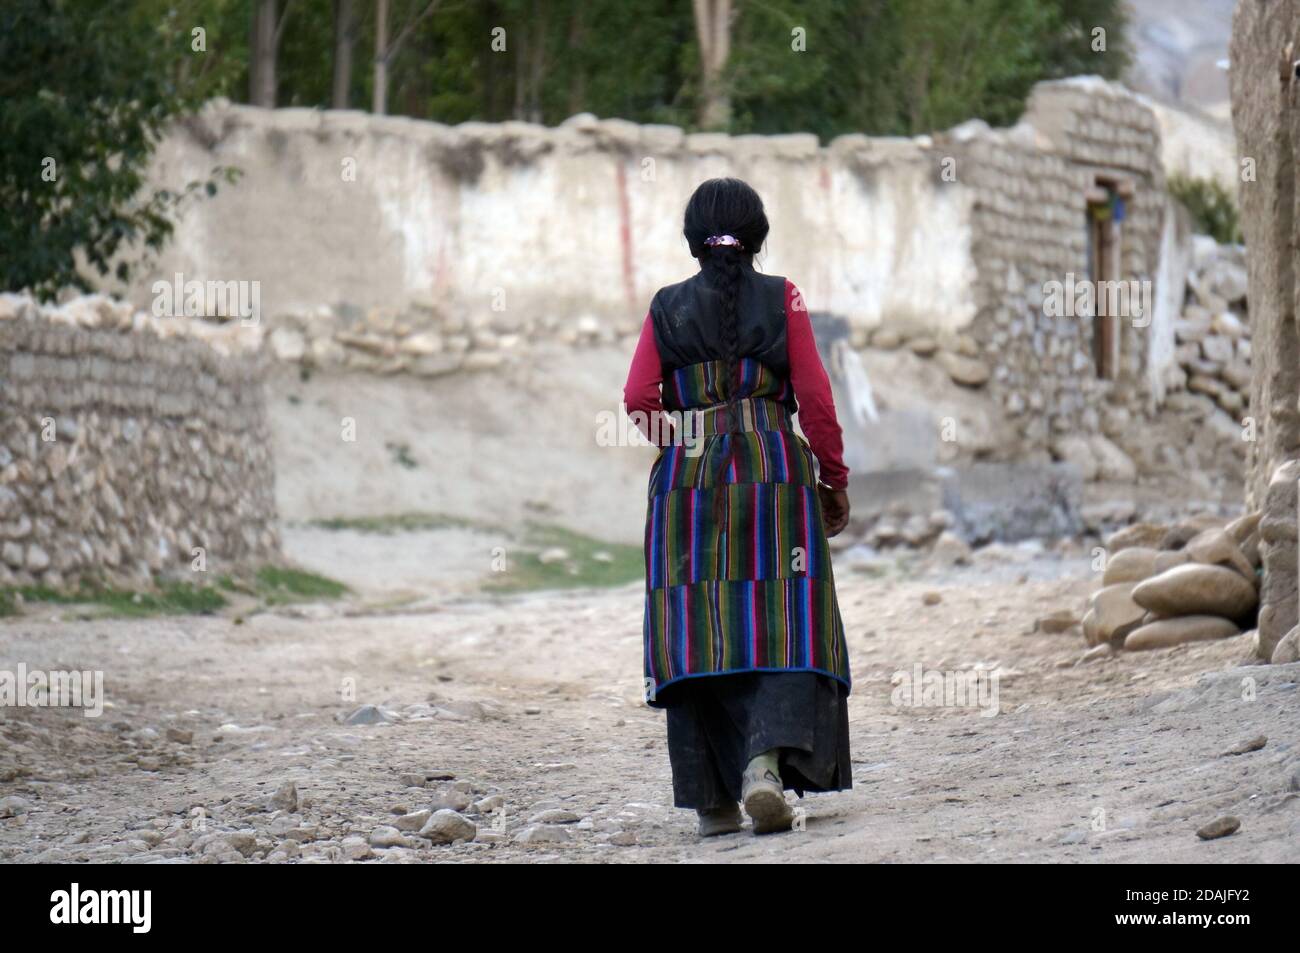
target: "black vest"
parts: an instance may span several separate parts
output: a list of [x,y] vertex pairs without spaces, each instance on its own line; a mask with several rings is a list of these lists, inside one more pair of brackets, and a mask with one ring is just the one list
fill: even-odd
[[[662,288],[655,294],[650,307],[662,370],[665,376],[682,367],[706,361],[725,360],[726,351],[721,338],[722,305],[719,293],[712,287],[710,275],[703,270],[684,281]],[[785,378],[789,376],[786,329],[785,296],[786,278],[758,273],[751,265],[742,263],[737,302],[738,358],[753,358]]]

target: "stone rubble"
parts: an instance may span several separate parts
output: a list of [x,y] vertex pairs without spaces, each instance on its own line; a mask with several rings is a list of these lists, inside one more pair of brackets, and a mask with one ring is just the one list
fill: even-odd
[[1262,568],[1258,547],[1249,544],[1257,535],[1261,515],[1255,512],[1230,521],[1204,513],[1188,517],[1170,526],[1147,523],[1134,524],[1111,535],[1105,542],[1106,559],[1100,586],[1089,598],[1081,627],[1088,649],[1084,660],[1097,659],[1101,645],[1110,650],[1138,651],[1173,647],[1191,642],[1228,638],[1252,629],[1261,610],[1260,576]]
[[1195,264],[1187,279],[1188,299],[1181,316],[1175,323],[1176,367],[1169,368],[1166,383],[1171,392],[1194,398],[1199,395],[1207,398],[1238,427],[1249,406],[1251,373],[1251,336],[1247,301],[1245,248],[1240,245],[1219,245],[1206,236],[1194,236]]

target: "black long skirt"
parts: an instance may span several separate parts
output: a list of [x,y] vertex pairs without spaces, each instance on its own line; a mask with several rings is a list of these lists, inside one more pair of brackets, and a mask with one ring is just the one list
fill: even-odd
[[852,786],[846,692],[840,681],[811,672],[746,672],[687,679],[669,688],[662,700],[667,710],[667,735],[676,807],[700,810],[734,805],[740,801],[742,777],[749,760],[772,748],[781,748],[780,769],[783,785],[799,794],[847,789]]

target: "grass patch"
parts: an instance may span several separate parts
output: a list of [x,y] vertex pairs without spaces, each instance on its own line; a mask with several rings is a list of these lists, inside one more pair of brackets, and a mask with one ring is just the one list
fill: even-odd
[[158,615],[211,614],[228,605],[225,596],[214,586],[180,582],[165,581],[160,583],[155,591],[139,591],[89,586],[66,592],[39,586],[11,587],[0,591],[0,615],[17,615],[20,610],[20,602],[91,607],[94,611],[90,615],[134,618]]
[[268,566],[259,570],[256,575],[256,592],[266,603],[271,605],[302,601],[339,598],[348,592],[347,587],[341,583],[317,574],[292,568]]
[[137,618],[165,615],[211,615],[230,605],[228,596],[238,593],[253,597],[266,605],[277,605],[300,601],[337,598],[348,592],[344,584],[313,573],[282,567],[264,567],[247,583],[225,575],[215,578],[214,582],[199,584],[184,581],[160,580],[152,590],[133,590],[96,586],[83,586],[75,590],[60,591],[40,586],[29,586],[0,588],[0,617],[20,615],[24,604],[62,605],[80,607],[79,618]]
[[644,577],[644,556],[641,546],[605,542],[554,525],[530,522],[518,533],[472,519],[439,513],[409,512],[368,517],[342,517],[309,521],[306,525],[323,529],[390,535],[411,532],[457,529],[488,533],[512,540],[505,547],[505,570],[490,574],[483,587],[486,592],[500,594],[542,590],[619,586]]
[[485,586],[486,591],[497,593],[512,593],[551,589],[620,586],[644,577],[644,554],[640,546],[604,542],[558,527],[530,523],[522,540],[507,550],[505,570],[494,574]]
[[309,521],[307,525],[312,527],[337,531],[347,530],[384,535],[408,532],[450,529],[487,529],[482,525],[471,519],[435,513],[412,512],[368,517],[342,517]]

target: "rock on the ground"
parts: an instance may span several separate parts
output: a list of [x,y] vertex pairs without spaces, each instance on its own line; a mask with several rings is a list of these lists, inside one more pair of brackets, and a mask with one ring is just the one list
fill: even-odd
[[1262,511],[1254,511],[1230,521],[1224,528],[1238,544],[1244,543],[1257,529],[1262,517]]
[[1184,550],[1174,550],[1172,551],[1160,551],[1155,561],[1155,570],[1157,575],[1171,568],[1191,562],[1191,556]]
[[1121,639],[1141,624],[1145,610],[1133,600],[1133,593],[1136,583],[1122,583],[1101,588],[1090,598],[1090,608],[1083,621],[1083,632],[1089,645]]
[[0,818],[8,818],[30,813],[32,809],[31,802],[19,796],[14,795],[0,798]]
[[1077,614],[1069,610],[1057,610],[1037,619],[1035,625],[1036,630],[1048,634],[1058,634],[1066,632],[1080,624],[1080,619]]
[[1113,656],[1115,652],[1113,645],[1109,642],[1103,642],[1087,650],[1079,660],[1080,663],[1089,663]]
[[540,824],[528,826],[514,835],[514,842],[527,845],[538,844],[550,844],[565,843],[570,840],[570,835],[566,828],[553,825]]
[[472,803],[472,798],[463,791],[453,787],[448,787],[436,793],[430,801],[430,806],[433,811],[446,810],[458,812],[466,810]]
[[1228,637],[1238,634],[1239,630],[1236,624],[1225,618],[1207,615],[1191,615],[1153,621],[1139,627],[1128,634],[1123,646],[1126,651],[1137,651],[1164,648],[1189,642],[1214,640]]
[[1106,549],[1112,556],[1125,549],[1137,546],[1151,548],[1158,548],[1160,542],[1167,530],[1162,526],[1148,522],[1139,522],[1119,529],[1105,540]]
[[418,835],[437,845],[451,844],[459,840],[470,841],[476,839],[477,825],[457,812],[447,809],[443,809],[434,812],[425,825],[421,829]]
[[1161,616],[1194,615],[1210,615],[1233,619],[1240,618],[1255,607],[1258,598],[1253,584],[1233,570],[1214,565],[1186,564],[1177,566],[1139,584],[1132,591],[1133,600],[1142,607]]
[[256,835],[252,830],[236,831],[224,835],[224,842],[232,850],[245,857],[249,857],[257,851],[259,846]]
[[540,811],[529,819],[529,823],[536,824],[567,824],[576,823],[581,820],[579,815],[566,809],[557,808]]
[[367,725],[387,722],[389,719],[381,709],[374,705],[362,705],[347,716],[345,723],[349,725]]
[[505,803],[505,799],[503,795],[499,794],[494,794],[479,800],[473,803],[472,809],[475,813],[482,814],[493,813],[503,807]]
[[1156,561],[1160,554],[1159,550],[1143,546],[1131,546],[1116,553],[1107,560],[1103,578],[1103,585],[1108,586],[1123,583],[1134,583],[1139,582],[1156,574]]
[[1191,539],[1186,545],[1185,550],[1194,562],[1209,565],[1221,565],[1234,569],[1253,584],[1256,580],[1254,569],[1236,541],[1225,529],[1212,528],[1204,530]]
[[394,823],[398,830],[406,832],[419,832],[427,824],[433,812],[425,808],[414,812],[403,814]]
[[1260,750],[1266,746],[1268,740],[1266,735],[1258,734],[1241,740],[1228,749],[1223,752],[1223,756],[1238,756]]
[[1291,629],[1276,645],[1271,656],[1271,664],[1285,664],[1300,661],[1300,625]]
[[410,840],[395,827],[386,825],[381,825],[373,830],[369,838],[369,844],[374,848],[407,847],[411,846]]
[[375,855],[366,839],[359,836],[353,835],[344,838],[341,844],[342,855],[349,860],[356,861],[368,860]]
[[959,535],[945,529],[936,539],[931,550],[931,556],[937,564],[947,567],[967,564],[970,559],[971,551],[969,546]]
[[1180,520],[1168,529],[1157,547],[1163,550],[1181,550],[1194,538],[1207,529],[1224,529],[1224,520],[1209,514],[1197,514]]
[[1241,820],[1235,816],[1228,815],[1216,819],[1198,829],[1196,833],[1203,840],[1209,840],[1221,838],[1235,833],[1241,826]]
[[280,810],[292,813],[297,812],[299,804],[299,799],[296,785],[292,780],[283,782],[269,800],[268,807],[272,810]]

